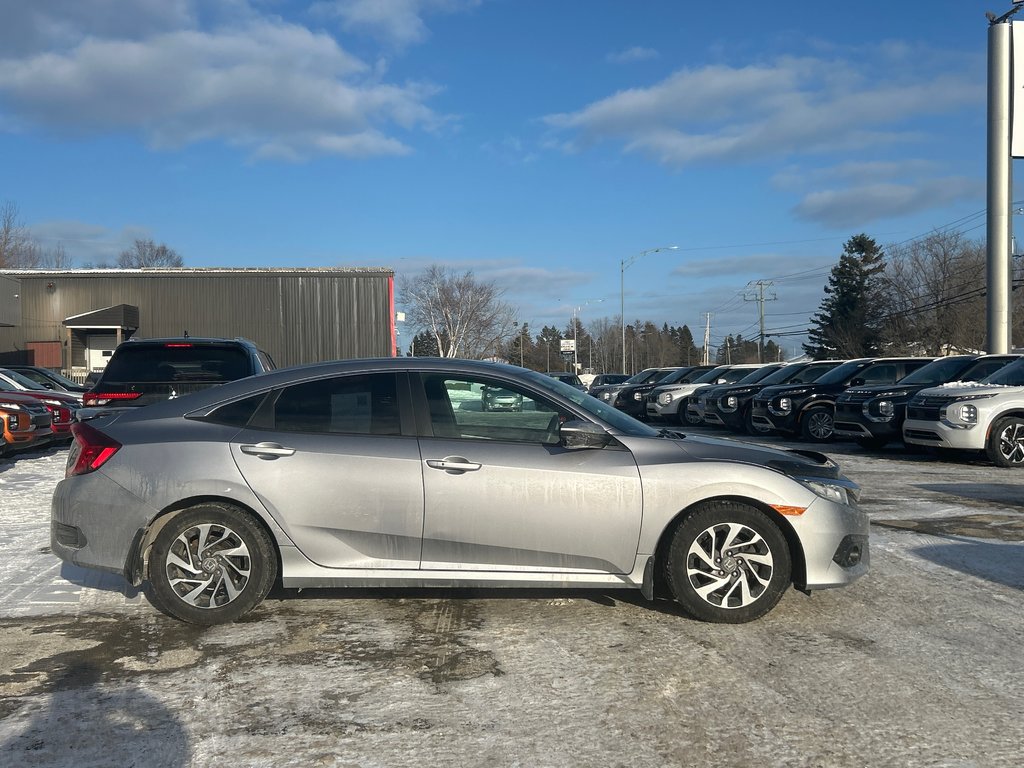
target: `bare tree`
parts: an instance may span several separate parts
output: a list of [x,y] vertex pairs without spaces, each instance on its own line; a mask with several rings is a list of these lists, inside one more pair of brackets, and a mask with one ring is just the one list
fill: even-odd
[[513,308],[500,299],[504,292],[492,282],[478,281],[470,270],[461,275],[441,266],[434,264],[418,275],[402,279],[400,283],[400,297],[408,312],[408,318],[413,326],[424,329],[434,337],[441,357],[483,358],[495,355],[503,342],[515,333]]
[[[928,354],[941,354],[950,349],[963,350],[984,349],[986,336],[985,309],[985,248],[983,243],[966,239],[958,232],[935,232],[925,238],[889,249],[890,258],[885,271],[887,294],[890,306],[887,318],[886,336],[895,351],[923,351]],[[916,350],[906,348],[907,341],[916,344]]]
[[68,255],[62,243],[58,242],[54,247],[43,252],[40,261],[40,266],[47,269],[63,270],[72,268],[73,264],[71,257]]
[[18,206],[11,201],[7,201],[0,208],[0,268],[29,269],[37,267],[40,261],[40,249],[33,239],[28,229],[20,220]]
[[152,239],[136,239],[131,247],[122,251],[117,260],[117,267],[122,268],[179,268],[185,266],[182,257],[175,251],[164,244],[157,245]]

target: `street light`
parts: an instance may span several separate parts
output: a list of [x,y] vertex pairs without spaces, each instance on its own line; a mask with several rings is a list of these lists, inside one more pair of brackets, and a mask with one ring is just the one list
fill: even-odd
[[626,374],[625,318],[624,309],[624,271],[638,259],[651,253],[655,253],[665,250],[678,250],[678,245],[670,245],[648,249],[620,261],[620,310],[621,326],[622,348],[622,373]]
[[583,308],[591,303],[600,303],[605,299],[587,299],[580,305],[574,307],[572,321],[574,334],[573,369],[573,373],[578,374],[579,365],[578,364],[578,325],[577,320],[578,314]]

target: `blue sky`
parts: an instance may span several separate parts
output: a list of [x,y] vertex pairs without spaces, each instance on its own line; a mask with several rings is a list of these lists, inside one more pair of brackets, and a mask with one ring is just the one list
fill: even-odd
[[0,0],[0,201],[11,200],[44,247],[60,242],[79,265],[113,259],[134,237],[149,237],[175,248],[191,267],[390,266],[401,276],[438,262],[498,283],[526,323],[566,325],[576,305],[585,323],[619,314],[621,262],[655,246],[679,247],[639,258],[625,271],[626,318],[689,325],[698,338],[710,311],[713,343],[727,334],[757,335],[757,304],[742,300],[750,280],[773,280],[766,311],[768,331],[798,328],[819,305],[822,287],[848,236],[864,231],[882,243],[902,241],[959,220],[971,238],[983,236],[985,193],[985,10],[1005,11],[1010,5],[972,0],[736,3],[695,0],[295,0]]

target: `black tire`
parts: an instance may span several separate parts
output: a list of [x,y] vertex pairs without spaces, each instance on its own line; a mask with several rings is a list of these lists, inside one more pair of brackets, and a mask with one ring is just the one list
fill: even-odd
[[[678,526],[672,536],[665,565],[666,577],[677,602],[687,614],[698,620],[716,623],[745,623],[762,617],[776,605],[791,582],[791,557],[786,539],[774,522],[759,510],[737,502],[716,501],[699,504]],[[735,539],[727,539],[732,526],[740,526]],[[705,597],[697,590],[705,590]]]
[[832,408],[825,406],[818,406],[807,410],[802,416],[800,422],[800,433],[802,440],[810,442],[826,442],[832,439],[834,424],[834,412]]
[[225,504],[203,503],[177,514],[157,535],[150,553],[147,598],[161,611],[179,620],[200,625],[210,625],[233,622],[256,607],[270,590],[277,576],[277,560],[274,546],[267,532],[251,515]]
[[856,441],[859,446],[867,450],[871,450],[873,451],[880,450],[888,444],[889,440],[883,437],[874,436],[872,437],[858,438]]
[[684,401],[679,408],[679,415],[680,423],[685,426],[699,426],[703,424],[703,419],[689,413],[688,402]]
[[1024,418],[1012,416],[1000,419],[993,425],[986,443],[986,453],[990,461],[1000,467],[1007,468],[1024,468]]
[[775,432],[769,427],[763,427],[753,421],[753,408],[746,409],[744,417],[744,429],[746,433],[751,436],[766,436]]

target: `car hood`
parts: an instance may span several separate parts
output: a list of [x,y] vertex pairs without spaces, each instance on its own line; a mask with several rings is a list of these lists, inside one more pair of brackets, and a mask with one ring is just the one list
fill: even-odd
[[830,479],[840,478],[839,465],[824,454],[809,450],[772,448],[738,440],[684,434],[677,442],[692,459],[700,461],[732,461],[769,467],[789,476]]
[[861,386],[848,388],[844,393],[852,395],[878,395],[883,393],[898,394],[910,394],[920,390],[926,388],[926,385],[912,384],[903,385],[897,384],[883,384],[881,385]]
[[698,390],[711,386],[710,384],[704,383],[700,384],[690,383],[685,384],[676,384],[657,387],[654,390],[656,394],[660,394],[664,392],[680,393],[685,395],[689,395]]
[[918,392],[918,396],[934,397],[938,396],[957,397],[971,395],[997,395],[1015,391],[1024,392],[1024,387],[968,382],[956,382],[922,390]]

